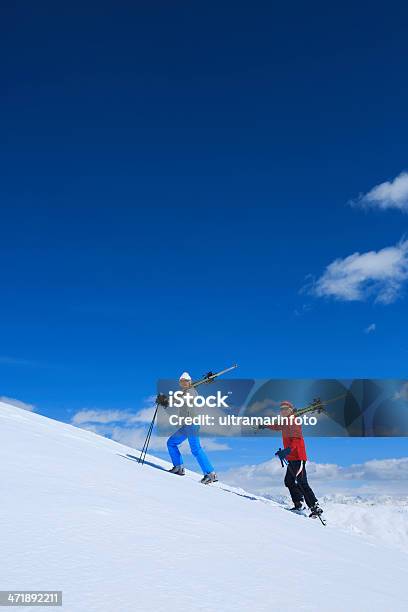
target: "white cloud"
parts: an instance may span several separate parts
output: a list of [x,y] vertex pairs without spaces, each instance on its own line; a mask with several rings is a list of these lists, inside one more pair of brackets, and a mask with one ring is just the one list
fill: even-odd
[[[354,493],[371,492],[385,494],[406,493],[408,486],[408,457],[400,459],[373,460],[363,463],[344,467],[336,464],[320,464],[312,462],[307,462],[307,470],[310,483],[315,488],[318,495],[329,493],[343,492]],[[222,474],[222,479],[232,485],[241,487],[256,494],[273,495],[284,493],[283,480],[284,472],[277,459],[273,459],[257,465],[248,465],[232,469]]]
[[[155,406],[143,408],[134,413],[122,410],[103,410],[87,409],[79,411],[72,417],[71,422],[74,425],[112,439],[116,441],[134,448],[142,448],[146,437],[147,431],[146,425],[150,423],[153,417]],[[202,447],[209,451],[225,451],[230,450],[229,445],[211,438],[202,437],[201,441]],[[154,429],[151,437],[149,448],[152,450],[167,451],[167,438],[162,436],[157,436]],[[183,453],[188,454],[191,452],[188,444],[183,444]],[[145,402],[151,404],[155,398],[147,398]]]
[[72,419],[72,424],[77,425],[81,425],[85,423],[89,423],[104,424],[116,422],[128,422],[132,417],[131,413],[119,410],[81,410],[74,415]]
[[219,442],[217,440],[210,438],[202,438],[201,440],[201,444],[204,449],[210,451],[227,451],[231,450],[230,446],[227,443]]
[[408,212],[408,172],[403,172],[390,181],[386,181],[374,187],[366,194],[362,194],[355,200],[350,202],[353,205],[365,208],[377,208],[383,210],[392,208]]
[[[140,409],[136,412],[131,412],[124,410],[106,410],[84,409],[74,414],[71,423],[78,426],[84,424],[99,424],[120,423],[128,425],[136,423],[145,424],[150,423],[153,417],[155,409],[154,405]],[[155,399],[150,397],[145,400],[145,404],[153,404]]]
[[0,364],[5,365],[12,366],[35,367],[43,367],[41,363],[20,358],[17,358],[5,355],[0,355]]
[[144,424],[149,423],[152,421],[154,414],[155,410],[155,406],[151,406],[153,407],[148,407],[140,410],[135,414],[127,421],[130,423],[139,423]]
[[355,253],[343,259],[339,258],[329,264],[323,274],[311,287],[311,292],[318,297],[329,297],[345,301],[363,301],[373,295],[376,302],[387,304],[394,302],[402,292],[403,286],[408,278],[408,240],[402,240],[394,246],[384,248],[378,251],[371,251],[364,253]]
[[309,304],[304,303],[301,307],[294,310],[294,314],[296,317],[300,317],[307,313],[311,310],[311,305]]
[[367,335],[368,334],[372,333],[376,331],[376,325],[377,324],[373,323],[369,325],[364,329],[364,331]]
[[251,403],[248,410],[248,414],[258,415],[261,414],[264,416],[271,416],[276,415],[276,410],[280,405],[280,401],[269,398],[261,400]]
[[[144,427],[133,427],[129,428],[117,426],[112,428],[109,437],[116,441],[133,448],[140,449],[143,447],[147,433],[147,429]],[[167,438],[158,436],[153,432],[150,439],[149,450],[154,451],[167,451]]]
[[394,399],[396,400],[400,400],[400,399],[408,401],[408,382],[407,382],[401,387],[400,391],[395,394]]
[[29,411],[35,411],[35,407],[33,404],[29,404],[16,399],[11,398],[4,396],[0,396],[0,402],[1,402]]

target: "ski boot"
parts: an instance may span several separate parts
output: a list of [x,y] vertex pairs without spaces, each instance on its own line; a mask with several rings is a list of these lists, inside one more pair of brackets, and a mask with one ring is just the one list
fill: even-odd
[[174,466],[172,469],[168,470],[168,472],[174,474],[182,476],[186,475],[185,474],[185,470],[183,466],[181,465],[177,466]]
[[217,482],[218,480],[217,476],[215,472],[211,472],[209,473],[204,475],[200,482],[203,484],[210,484],[214,482]]
[[302,513],[303,510],[305,510],[305,507],[302,501],[298,502],[296,502],[293,507],[289,509],[292,512],[298,513]]
[[310,518],[318,518],[323,513],[323,509],[320,508],[317,502],[310,508],[311,513],[309,515]]

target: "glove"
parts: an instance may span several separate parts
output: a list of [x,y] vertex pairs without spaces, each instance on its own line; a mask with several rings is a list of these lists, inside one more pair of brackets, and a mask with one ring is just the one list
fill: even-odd
[[159,394],[156,398],[156,404],[157,404],[165,408],[167,408],[169,405],[169,401],[168,397],[164,394]]

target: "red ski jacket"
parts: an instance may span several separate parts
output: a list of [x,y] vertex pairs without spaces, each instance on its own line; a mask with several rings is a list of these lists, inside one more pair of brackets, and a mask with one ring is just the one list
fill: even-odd
[[273,430],[282,431],[283,444],[284,448],[291,447],[291,453],[286,457],[288,461],[293,461],[297,460],[306,461],[307,459],[306,451],[302,431],[301,425],[291,424],[293,425],[270,425],[266,427]]

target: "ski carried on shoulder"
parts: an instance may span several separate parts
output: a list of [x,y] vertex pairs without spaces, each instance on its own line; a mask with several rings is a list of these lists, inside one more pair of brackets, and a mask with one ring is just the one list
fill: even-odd
[[336,402],[347,397],[347,394],[344,394],[328,400],[322,400],[319,398],[315,398],[308,406],[295,410],[295,416],[301,416],[308,413],[312,413],[316,412],[319,414],[322,412],[326,413],[326,406]]
[[215,379],[224,374],[237,368],[238,366],[239,365],[235,364],[234,365],[216,373],[214,373],[211,371],[209,372],[200,379],[191,383],[190,387],[196,387],[202,384],[211,384]]
[[[148,432],[144,443],[141,452],[138,462],[142,465],[144,464],[151,437],[159,406],[167,407],[168,403],[168,399],[166,395],[160,392],[156,399],[156,406],[154,414],[151,422],[149,426]],[[211,384],[215,379],[224,374],[238,367],[239,365],[235,364],[230,367],[223,370],[217,373],[209,372],[200,379],[194,382],[192,382],[189,388],[198,386],[202,384]]]

